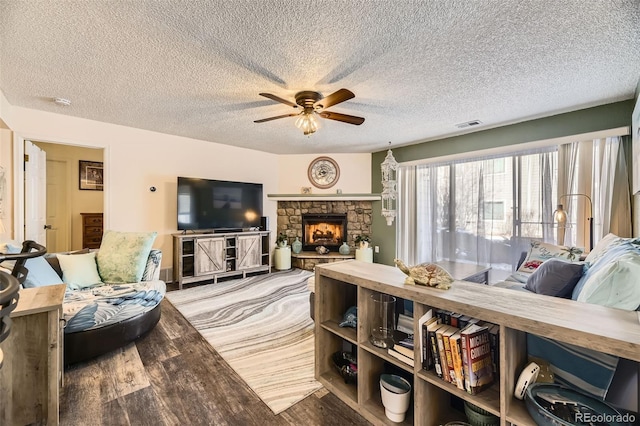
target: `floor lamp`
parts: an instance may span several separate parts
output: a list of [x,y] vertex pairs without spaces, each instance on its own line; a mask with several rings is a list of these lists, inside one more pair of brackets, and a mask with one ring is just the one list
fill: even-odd
[[587,219],[589,223],[589,250],[591,251],[593,248],[594,229],[593,207],[591,198],[585,194],[575,193],[577,194],[568,194],[562,195],[559,199],[560,203],[557,207],[553,214],[554,216],[554,221],[558,223],[558,233],[557,237],[558,241],[558,245],[564,245],[564,234],[566,227],[567,215],[561,203],[564,198],[573,197],[585,197],[589,204],[589,216]]

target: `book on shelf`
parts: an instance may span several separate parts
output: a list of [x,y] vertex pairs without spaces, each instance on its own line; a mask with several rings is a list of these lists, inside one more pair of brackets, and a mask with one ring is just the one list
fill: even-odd
[[403,314],[399,314],[396,329],[405,333],[409,334],[413,334],[413,318],[410,316]]
[[420,325],[421,345],[421,356],[422,368],[426,370],[431,370],[434,366],[434,362],[433,355],[431,349],[431,343],[429,339],[428,332],[430,326],[439,324],[437,317],[432,317]]
[[460,340],[461,338],[461,333],[458,329],[450,338],[450,342],[453,365],[454,377],[455,380],[453,381],[459,389],[464,390],[464,374],[462,368],[462,360]]
[[450,326],[448,330],[444,331],[442,335],[445,353],[448,375],[448,382],[455,384],[456,382],[454,370],[453,361],[450,342],[450,337],[458,331],[459,331],[456,327]]
[[466,391],[470,394],[476,394],[491,385],[493,381],[493,366],[491,356],[489,330],[486,326],[481,326],[477,324],[471,324],[461,331],[461,341],[462,347],[464,379]]
[[399,352],[393,348],[388,348],[387,351],[389,355],[409,365],[414,366],[414,359],[407,356]]
[[396,344],[409,349],[413,350],[414,348],[414,337],[412,333],[410,336],[409,334],[406,338],[400,339],[400,340],[396,342]]
[[499,374],[500,369],[499,364],[499,334],[500,327],[496,324],[492,324],[489,328],[489,333],[491,352],[492,363],[493,365],[494,376],[497,377]]
[[395,344],[392,349],[414,360],[414,350],[413,348],[409,348],[399,344]]
[[438,347],[438,353],[440,361],[440,365],[442,369],[442,376],[443,380],[450,382],[450,375],[449,371],[444,343],[443,334],[451,329],[451,326],[445,324],[445,326],[441,327],[436,330],[436,335]]
[[443,378],[441,363],[439,353],[438,343],[436,334],[438,329],[447,326],[436,321],[428,326],[427,325],[428,347],[429,352],[430,350],[430,355],[435,371],[439,378]]
[[460,323],[460,319],[462,316],[462,314],[452,312],[450,316],[450,325],[455,326],[453,327],[461,328]]
[[418,341],[420,344],[420,351],[421,357],[420,361],[423,368],[430,369],[427,367],[429,364],[428,353],[426,344],[427,342],[427,337],[425,331],[425,326],[437,320],[438,319],[434,316],[434,312],[432,308],[429,308],[418,320]]

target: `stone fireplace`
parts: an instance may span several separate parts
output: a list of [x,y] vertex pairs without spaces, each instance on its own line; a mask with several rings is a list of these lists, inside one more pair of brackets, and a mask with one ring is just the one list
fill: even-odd
[[[347,242],[353,252],[355,248],[354,237],[363,234],[371,236],[371,226],[372,202],[367,200],[341,200],[337,201],[327,200],[314,200],[312,201],[278,201],[277,218],[277,233],[284,233],[288,238],[290,243],[294,241],[296,237],[306,245],[305,251],[313,251],[317,245],[322,245],[337,253],[339,247],[343,241]],[[333,227],[321,228],[316,235],[319,239],[329,237],[327,231],[331,232],[335,240],[329,244],[325,239],[323,244],[312,245],[313,241],[304,235],[303,218],[307,218],[310,214],[331,219],[331,224],[335,224],[334,219],[340,217],[346,218],[346,222],[343,227],[331,228]],[[312,228],[311,232],[316,231]]]
[[313,250],[322,245],[331,251],[337,251],[347,237],[347,214],[302,214],[302,238],[303,250]]

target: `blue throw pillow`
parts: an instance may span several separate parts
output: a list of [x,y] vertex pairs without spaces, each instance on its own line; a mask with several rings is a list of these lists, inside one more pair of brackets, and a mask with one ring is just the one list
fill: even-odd
[[555,297],[570,298],[572,291],[583,274],[583,264],[564,261],[559,259],[549,259],[537,268],[533,274],[529,277],[525,286],[526,289],[536,293]]
[[23,284],[23,288],[31,288],[57,284],[62,284],[63,282],[61,278],[46,260],[43,256],[30,259],[28,259],[25,263],[28,273]]

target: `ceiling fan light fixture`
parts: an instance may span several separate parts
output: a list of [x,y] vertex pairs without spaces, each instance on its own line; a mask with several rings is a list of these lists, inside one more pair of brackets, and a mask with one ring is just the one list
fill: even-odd
[[303,131],[304,135],[309,135],[314,133],[318,130],[318,125],[317,120],[313,112],[304,111],[297,119],[295,123],[296,127],[297,127]]

